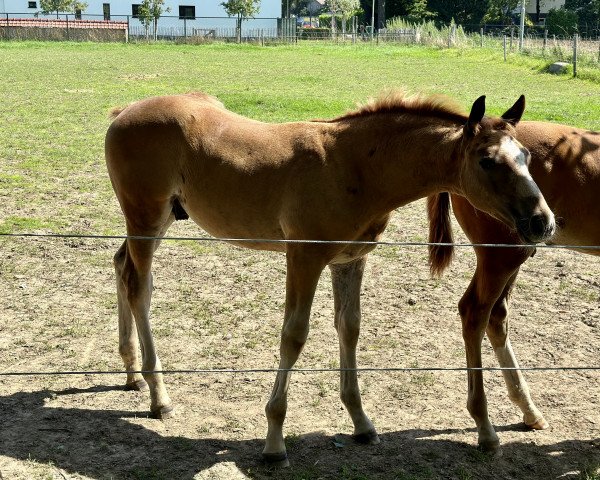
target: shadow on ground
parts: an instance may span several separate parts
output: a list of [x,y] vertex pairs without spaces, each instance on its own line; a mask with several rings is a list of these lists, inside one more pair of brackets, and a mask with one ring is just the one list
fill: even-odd
[[[201,474],[226,462],[250,478],[315,479],[319,478],[366,479],[555,479],[574,479],[585,478],[580,472],[584,469],[600,465],[599,441],[566,441],[550,445],[536,445],[532,437],[530,442],[504,444],[502,457],[490,457],[480,453],[471,445],[443,438],[463,430],[407,430],[383,434],[379,446],[362,446],[353,444],[346,435],[333,437],[318,432],[287,439],[292,466],[284,470],[272,471],[259,462],[263,439],[236,440],[198,439],[162,435],[131,422],[136,417],[146,417],[146,412],[47,407],[45,399],[50,395],[75,395],[97,391],[98,395],[121,387],[106,386],[87,389],[71,389],[53,393],[46,390],[0,397],[0,454],[15,459],[51,463],[68,474],[78,473],[96,479],[159,479],[228,478],[229,474]],[[522,429],[520,425],[498,426],[499,431]]]

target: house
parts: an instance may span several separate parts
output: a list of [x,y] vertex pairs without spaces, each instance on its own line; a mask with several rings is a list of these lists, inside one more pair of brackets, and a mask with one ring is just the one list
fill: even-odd
[[[235,18],[228,16],[221,4],[222,0],[165,0],[164,7],[165,13],[161,17],[158,24],[159,29],[168,30],[180,29],[186,28],[189,33],[193,29],[202,30],[229,29],[236,27]],[[88,5],[83,12],[63,12],[73,14],[71,18],[90,20],[106,20],[129,21],[132,29],[141,28],[141,24],[137,18],[137,14],[141,1],[109,0],[84,0]],[[282,17],[281,0],[261,0],[259,12],[254,19],[248,19],[242,23],[242,29],[277,29],[277,18]],[[40,0],[0,0],[0,15],[7,15],[13,18],[26,18],[36,16],[40,11]]]
[[325,8],[325,0],[310,0],[308,4],[307,5],[307,10],[310,16],[315,16]]
[[526,7],[526,11],[530,18],[537,22],[540,22],[544,20],[551,9],[559,9],[565,5],[565,0],[527,0]]

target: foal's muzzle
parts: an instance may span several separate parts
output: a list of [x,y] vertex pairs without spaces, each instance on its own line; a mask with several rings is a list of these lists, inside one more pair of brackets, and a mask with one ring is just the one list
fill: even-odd
[[531,216],[532,217],[519,219],[516,223],[517,231],[521,238],[528,243],[540,243],[545,241],[554,235],[556,228],[554,216],[551,212],[549,215],[539,213]]

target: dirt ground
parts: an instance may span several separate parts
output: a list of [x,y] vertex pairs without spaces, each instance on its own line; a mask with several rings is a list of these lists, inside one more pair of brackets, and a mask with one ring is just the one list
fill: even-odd
[[[508,400],[500,372],[485,372],[490,414],[501,439],[503,456],[491,457],[477,451],[475,426],[466,409],[466,372],[366,372],[359,375],[365,408],[380,432],[381,445],[364,447],[350,442],[351,421],[340,403],[337,373],[297,373],[292,378],[285,431],[291,467],[273,472],[259,462],[267,425],[263,411],[274,380],[274,373],[168,375],[165,379],[176,408],[176,417],[166,422],[148,419],[149,398],[144,393],[123,391],[124,375],[0,376],[0,470],[2,479],[337,479],[598,479],[600,463],[600,371],[526,372],[534,400],[552,427],[542,432],[524,429],[518,409]],[[285,262],[281,254],[251,251],[214,243],[164,242],[156,257],[152,323],[164,369],[225,368],[276,368],[284,298]],[[0,239],[0,372],[110,370],[122,369],[117,349],[116,298],[111,260],[118,241],[25,239]],[[460,248],[452,267],[441,280],[429,278],[424,247],[380,247],[370,255],[363,288],[363,324],[359,346],[360,367],[463,367],[464,351],[456,305],[475,267],[472,249]],[[600,366],[600,259],[567,251],[541,249],[523,268],[511,301],[512,342],[522,366]],[[339,366],[328,271],[324,272],[314,303],[309,340],[297,365],[300,369]],[[425,240],[427,233],[423,201],[397,211],[385,240]],[[178,222],[169,235],[198,235],[202,233],[189,222]],[[488,341],[484,343],[484,366],[496,366]]]

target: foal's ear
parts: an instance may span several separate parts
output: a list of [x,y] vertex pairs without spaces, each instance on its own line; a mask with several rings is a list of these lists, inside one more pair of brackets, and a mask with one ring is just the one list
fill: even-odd
[[469,117],[467,122],[464,128],[466,133],[473,135],[477,132],[477,128],[479,124],[483,118],[485,113],[485,95],[482,95],[473,103]]
[[501,118],[507,122],[514,126],[520,121],[524,111],[525,107],[525,96],[522,94],[512,107],[503,114]]

